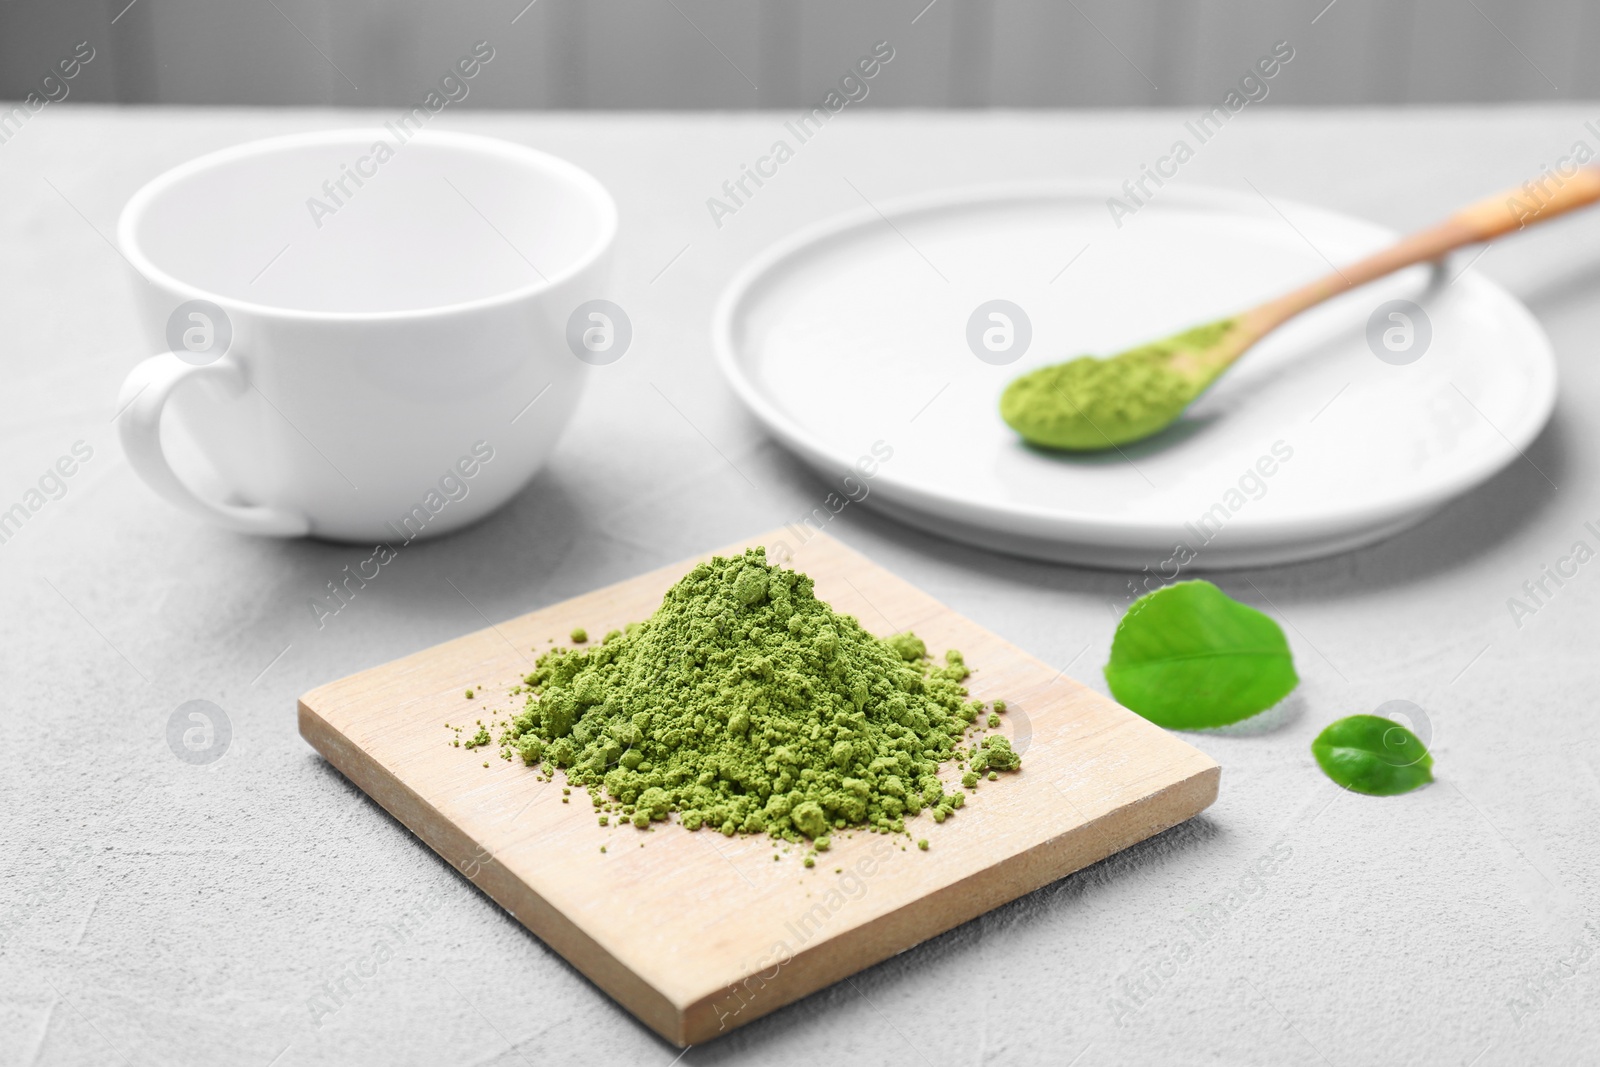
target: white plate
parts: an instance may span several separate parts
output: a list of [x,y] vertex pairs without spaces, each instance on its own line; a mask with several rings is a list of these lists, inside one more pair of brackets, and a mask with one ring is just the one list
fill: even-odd
[[[1006,383],[1024,371],[1084,353],[1107,354],[1250,306],[1382,246],[1396,236],[1384,227],[1315,208],[1222,191],[1169,188],[1116,227],[1106,205],[1116,188],[1076,185],[982,190],[882,205],[805,230],[756,258],[725,290],[712,322],[716,357],[735,391],[775,436],[825,475],[838,479],[881,439],[894,453],[853,495],[929,532],[1007,552],[1062,562],[1162,570],[1241,567],[1316,557],[1366,544],[1411,525],[1519,457],[1552,411],[1557,378],[1550,343],[1525,306],[1477,273],[1416,268],[1347,294],[1294,320],[1250,352],[1168,432],[1114,453],[1068,456],[1030,450],[998,417],[997,400]],[[999,367],[979,360],[967,343],[968,320],[981,303],[999,298],[1021,306],[1031,323],[1032,341],[1019,360]],[[1378,359],[1366,341],[1368,319],[1382,303],[1399,297],[1416,301],[1431,326],[1431,344],[1415,362],[1398,366]]]

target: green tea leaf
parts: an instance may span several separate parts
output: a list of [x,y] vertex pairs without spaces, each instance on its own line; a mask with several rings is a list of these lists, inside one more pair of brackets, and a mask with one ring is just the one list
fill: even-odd
[[1171,729],[1201,729],[1237,723],[1280,702],[1299,682],[1282,629],[1265,614],[1229,598],[1208,581],[1186,581],[1162,588],[1135,601],[1119,623],[1104,673],[1115,700],[1153,722]]
[[1388,718],[1363,714],[1340,719],[1325,728],[1311,744],[1313,755],[1328,777],[1340,785],[1357,792],[1378,796],[1402,794],[1432,781],[1432,757],[1422,742],[1406,727]]

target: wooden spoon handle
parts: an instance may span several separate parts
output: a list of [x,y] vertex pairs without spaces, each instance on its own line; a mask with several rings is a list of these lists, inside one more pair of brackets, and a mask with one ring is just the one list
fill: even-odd
[[1550,175],[1503,191],[1465,207],[1438,224],[1405,237],[1393,245],[1242,314],[1239,318],[1242,345],[1237,354],[1287,319],[1330,298],[1411,265],[1433,261],[1462,246],[1484,242],[1600,200],[1600,165],[1578,168],[1569,176]]

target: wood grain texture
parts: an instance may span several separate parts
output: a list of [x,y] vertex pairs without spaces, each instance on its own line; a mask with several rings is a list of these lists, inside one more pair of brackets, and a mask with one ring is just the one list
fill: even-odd
[[973,671],[966,686],[977,699],[1008,701],[1003,729],[1025,755],[1021,771],[981,785],[957,814],[937,826],[926,814],[908,822],[911,835],[931,842],[925,853],[903,836],[841,832],[813,869],[802,868],[801,851],[760,836],[727,838],[706,829],[690,834],[674,821],[643,833],[628,825],[602,828],[582,789],[562,803],[562,777],[544,783],[518,761],[501,760],[495,748],[452,748],[450,728],[514,707],[504,694],[530,669],[537,653],[581,625],[593,636],[649,616],[664,593],[696,561],[688,561],[531,613],[318,688],[299,700],[300,732],[324,757],[549,945],[664,1038],[681,1046],[708,1040],[1187,819],[1215,800],[1220,768],[1198,750],[1015,648],[823,534],[791,549],[796,535],[783,530],[717,551],[726,556],[754,543],[814,578],[818,595],[881,635],[913,629],[935,654],[959,647]]

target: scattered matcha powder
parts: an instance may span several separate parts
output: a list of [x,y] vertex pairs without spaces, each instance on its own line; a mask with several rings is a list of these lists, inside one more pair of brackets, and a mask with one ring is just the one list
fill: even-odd
[[[670,590],[649,620],[609,632],[597,648],[547,650],[524,680],[527,703],[500,739],[548,777],[560,767],[571,784],[585,786],[595,806],[645,829],[676,811],[687,830],[707,826],[724,834],[761,833],[827,850],[830,831],[859,826],[879,832],[904,832],[906,819],[928,809],[940,823],[966,801],[963,794],[946,795],[937,776],[940,765],[963,755],[958,748],[984,707],[959,684],[969,673],[959,651],[947,651],[943,668],[927,662],[924,642],[908,632],[881,640],[816,598],[811,578],[767,563],[763,548],[699,564]],[[973,772],[986,769],[1014,770],[1021,764],[1005,738],[991,735],[966,754]]]
[[992,771],[1003,770],[1017,770],[1020,766],[1020,758],[1012,748],[1008,739],[1001,735],[989,735],[982,740],[981,744],[973,747],[968,763],[972,772],[991,771],[990,776],[992,781],[996,776]]
[[588,638],[586,630],[583,627],[573,628],[569,636],[573,644],[582,644],[587,642]]

